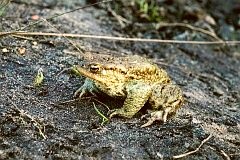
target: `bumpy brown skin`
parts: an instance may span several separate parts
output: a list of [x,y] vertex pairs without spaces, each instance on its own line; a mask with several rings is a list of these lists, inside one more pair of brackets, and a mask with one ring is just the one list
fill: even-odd
[[170,79],[165,70],[160,68],[147,59],[139,56],[135,56],[121,57],[107,58],[106,60],[99,63],[92,63],[85,67],[76,67],[79,73],[86,77],[84,84],[75,92],[75,97],[77,96],[82,97],[84,94],[89,92],[93,94],[99,90],[107,94],[112,97],[119,97],[125,99],[123,107],[119,109],[115,109],[110,115],[110,118],[117,115],[122,117],[129,118],[133,117],[144,105],[148,100],[151,106],[150,111],[151,109],[150,117],[147,123],[141,126],[144,127],[149,126],[156,120],[166,121],[169,115],[174,115],[179,107],[181,106],[183,100],[182,93],[178,86],[171,84]]

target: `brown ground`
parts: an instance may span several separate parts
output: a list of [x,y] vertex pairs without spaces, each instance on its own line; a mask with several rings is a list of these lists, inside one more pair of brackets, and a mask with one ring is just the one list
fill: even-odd
[[[181,154],[196,149],[205,138],[212,134],[212,137],[195,153],[182,159],[240,159],[240,46],[171,44],[125,42],[88,39],[73,40],[84,51],[116,54],[139,54],[151,58],[161,66],[166,69],[171,77],[183,90],[186,102],[174,119],[164,124],[157,123],[147,128],[139,128],[143,123],[138,115],[129,120],[119,118],[115,118],[101,127],[101,118],[94,109],[92,101],[94,101],[97,107],[103,114],[107,115],[107,108],[95,100],[90,99],[75,101],[71,101],[73,93],[82,83],[84,78],[65,73],[58,75],[64,68],[83,63],[82,56],[65,38],[55,37],[31,37],[31,39],[23,39],[19,37],[5,36],[0,38],[0,159],[162,159],[170,159],[175,155]],[[67,14],[50,21],[58,30],[64,33],[76,33],[98,35],[124,36],[137,34],[143,37],[171,39],[183,33],[190,37],[194,34],[201,34],[181,28],[164,28],[160,30],[139,31],[143,29],[130,24],[121,30],[118,21],[101,7],[90,7],[71,13]],[[63,2],[52,6],[47,3],[25,3],[16,0],[11,3],[0,19],[0,31],[10,31],[27,24],[32,15],[37,15],[45,18],[57,13],[61,13],[84,4],[80,3],[67,4]],[[239,12],[235,10],[238,1],[229,0],[224,6],[222,0],[204,4],[206,9],[202,8],[203,11],[212,15],[217,24],[213,27],[221,38],[226,39],[239,38],[239,25],[231,20],[237,18],[239,23]],[[45,78],[42,87],[32,87],[33,80],[39,68],[43,69]],[[28,29],[28,31],[51,32],[58,32],[51,26],[44,22],[39,25]],[[111,108],[119,107],[123,103],[103,96],[102,101]],[[169,14],[169,19],[174,19],[174,14]],[[193,3],[202,7],[200,1]],[[166,7],[177,7],[166,3]],[[206,38],[206,35],[199,38],[197,40]],[[234,32],[228,29],[233,26]],[[26,49],[23,54],[19,51]],[[189,19],[183,15],[182,19]]]

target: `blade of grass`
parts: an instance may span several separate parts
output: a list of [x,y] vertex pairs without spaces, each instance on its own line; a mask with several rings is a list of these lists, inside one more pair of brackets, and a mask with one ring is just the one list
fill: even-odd
[[100,117],[102,117],[102,120],[101,125],[102,125],[107,122],[109,121],[109,119],[99,111],[97,107],[96,108],[94,101],[93,104],[94,108]]

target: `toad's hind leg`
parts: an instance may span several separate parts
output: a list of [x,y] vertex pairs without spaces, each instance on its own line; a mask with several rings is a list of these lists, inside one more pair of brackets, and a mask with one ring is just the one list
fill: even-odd
[[150,114],[150,118],[147,120],[149,121],[140,127],[145,127],[150,125],[155,121],[161,121],[164,123],[166,122],[169,117],[173,117],[176,113],[178,109],[182,104],[183,100],[182,93],[179,87],[175,85],[169,84],[159,85],[154,88],[157,89],[152,92],[152,96],[150,97],[149,102],[152,107],[153,112],[151,113]]
[[152,125],[154,121],[162,121],[164,124],[167,120],[167,117],[171,109],[171,107],[169,107],[164,110],[152,112],[150,115],[150,117],[147,122],[148,123],[146,123],[141,126],[142,128],[145,127]]
[[144,124],[140,127],[146,127],[151,125],[151,123],[152,125],[154,121],[162,121],[164,123],[166,122],[169,115],[171,115],[171,117],[176,114],[176,108],[179,108],[175,106],[178,106],[181,102],[181,100],[178,100],[174,102],[170,105],[172,106],[167,107],[163,107],[164,109],[159,111],[155,111],[151,113],[150,112],[150,117],[147,122],[147,123]]
[[114,116],[118,116],[122,117],[129,118],[133,117],[144,105],[148,100],[151,94],[151,86],[148,85],[143,83],[137,82],[138,83],[134,82],[127,85],[129,86],[126,86],[127,96],[124,102],[124,104],[122,108],[114,110],[110,115],[110,119],[111,118]]

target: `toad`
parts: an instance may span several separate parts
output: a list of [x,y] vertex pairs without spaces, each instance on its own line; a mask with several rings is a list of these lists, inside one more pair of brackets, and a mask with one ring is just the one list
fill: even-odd
[[91,63],[84,67],[76,67],[77,71],[82,75],[86,77],[84,84],[75,92],[74,97],[81,97],[88,93],[94,94],[99,92],[99,91],[103,92],[112,97],[124,99],[124,103],[122,107],[111,111],[110,118],[117,116],[128,118],[132,118],[146,103],[150,104],[149,113],[142,117],[149,117],[147,122],[140,127],[145,127],[151,125],[154,121],[158,120],[164,122],[169,118],[173,116],[181,105],[182,105],[183,99],[182,93],[180,89],[177,85],[172,84],[170,79],[166,71],[155,64],[148,59],[135,55],[132,56],[122,57],[114,57],[105,59],[105,60],[94,63]]

